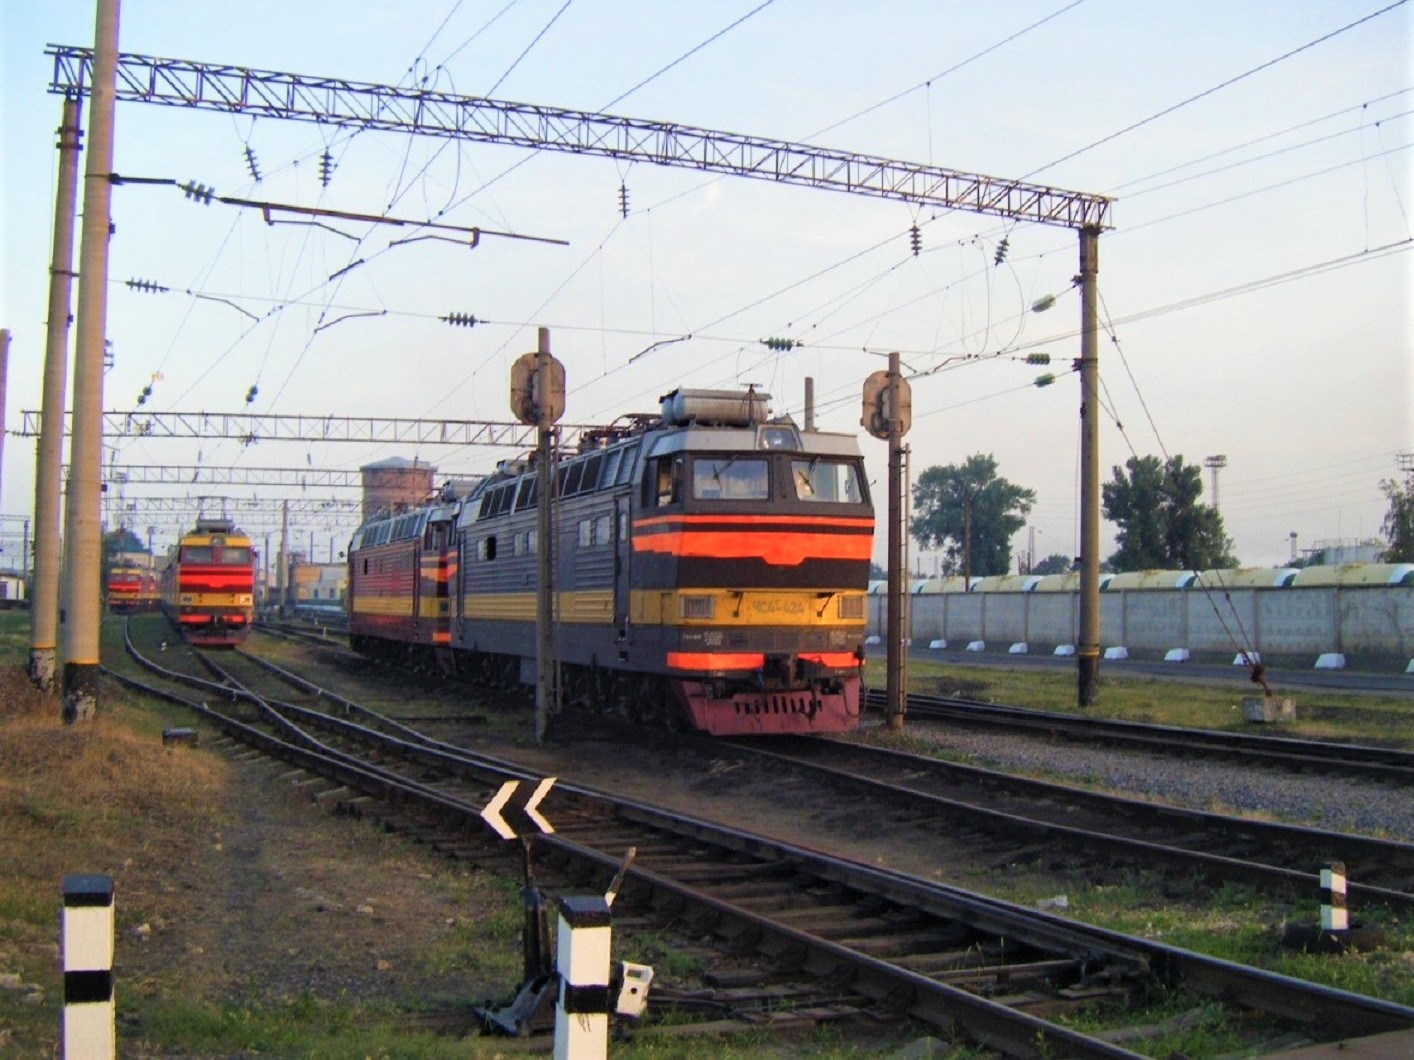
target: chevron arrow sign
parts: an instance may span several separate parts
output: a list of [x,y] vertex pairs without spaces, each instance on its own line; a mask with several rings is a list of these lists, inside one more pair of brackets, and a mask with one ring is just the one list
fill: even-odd
[[[534,830],[544,834],[553,834],[555,830],[552,824],[538,811],[538,807],[556,782],[556,778],[550,777],[541,780],[528,794],[517,794],[521,787],[521,782],[513,780],[505,782],[480,813],[483,820],[504,839],[511,840],[526,831]],[[522,823],[519,830],[512,822]]]

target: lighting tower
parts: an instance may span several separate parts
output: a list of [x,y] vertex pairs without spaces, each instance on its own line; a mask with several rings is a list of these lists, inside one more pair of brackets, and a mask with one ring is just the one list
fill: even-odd
[[1227,466],[1227,458],[1224,454],[1207,456],[1204,460],[1204,466],[1210,470],[1212,487],[1212,506],[1216,511],[1219,507],[1219,471]]

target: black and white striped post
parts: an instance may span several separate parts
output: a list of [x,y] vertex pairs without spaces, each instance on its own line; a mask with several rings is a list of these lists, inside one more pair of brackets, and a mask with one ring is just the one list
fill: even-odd
[[69,1060],[88,1060],[114,1057],[116,1049],[115,1010],[113,991],[114,914],[112,877],[105,875],[88,874],[64,876],[61,939],[64,991],[62,1030],[63,1056]]
[[1331,862],[1321,869],[1320,878],[1322,891],[1321,928],[1322,932],[1343,932],[1349,929],[1348,909],[1346,903],[1347,880],[1344,862]]
[[583,1060],[607,1056],[609,1016],[612,1007],[610,986],[611,912],[609,900],[600,896],[566,896],[559,899],[557,962],[560,990],[556,1013],[553,1054],[554,1060]]

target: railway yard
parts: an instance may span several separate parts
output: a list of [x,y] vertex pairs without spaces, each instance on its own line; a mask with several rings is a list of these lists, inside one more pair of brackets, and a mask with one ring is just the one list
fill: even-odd
[[[1408,724],[1397,700],[1371,696],[1316,711],[1322,739],[1256,738],[1242,725],[1184,747],[1173,729],[1111,724],[1109,736],[1064,728],[1060,718],[986,718],[954,697],[915,693],[904,733],[888,733],[875,709],[852,737],[721,741],[562,713],[547,744],[532,741],[525,700],[374,667],[336,642],[259,633],[241,651],[197,652],[175,641],[159,615],[105,623],[103,665],[139,735],[107,758],[148,754],[150,821],[117,823],[103,842],[118,900],[117,992],[122,1055],[229,1055],[238,1042],[266,1055],[488,1055],[550,1046],[541,1024],[517,1038],[493,1037],[473,1009],[510,1000],[522,976],[520,844],[498,840],[477,813],[504,779],[560,778],[540,808],[557,830],[530,843],[534,881],[549,894],[602,893],[629,848],[637,852],[614,908],[615,956],[655,967],[647,1016],[612,1047],[616,1055],[893,1055],[931,1039],[937,1055],[1199,1056],[1275,1054],[1358,1037],[1370,1055],[1399,1055],[1414,1028],[1409,911],[1414,898],[1414,821]],[[52,1042],[58,1031],[51,948],[12,915],[0,952],[22,986],[0,994],[0,1031],[9,1045]],[[29,812],[11,843],[53,842],[34,862],[35,873],[72,871],[50,860],[69,843],[93,843],[81,821],[51,821],[37,792],[26,803],[11,793],[6,816]],[[1319,868],[1335,860],[1346,864],[1353,927],[1333,953],[1318,953]],[[187,813],[204,823],[179,850],[146,833]],[[194,727],[200,747],[161,747],[162,728]],[[914,689],[977,679],[916,674]],[[179,773],[187,779],[181,811],[167,805]]]

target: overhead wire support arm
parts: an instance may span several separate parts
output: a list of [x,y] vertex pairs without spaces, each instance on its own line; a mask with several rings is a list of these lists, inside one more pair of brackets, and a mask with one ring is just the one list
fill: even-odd
[[[379,129],[626,159],[835,190],[1072,228],[1108,229],[1111,201],[1108,197],[846,151],[647,120],[440,92],[125,53],[118,56],[117,99],[368,129]],[[50,91],[86,94],[91,83],[92,49],[51,44],[54,68]]]
[[[103,414],[103,438],[225,438],[246,441],[275,441],[432,444],[455,446],[483,446],[528,449],[536,443],[535,427],[505,422],[329,416],[320,415],[192,412],[141,412],[109,410]],[[557,425],[564,446],[578,445],[581,436],[603,434],[605,426],[561,423]],[[37,410],[22,410],[19,437],[38,437],[43,416]],[[65,436],[71,432],[72,416],[66,412],[63,422]]]

